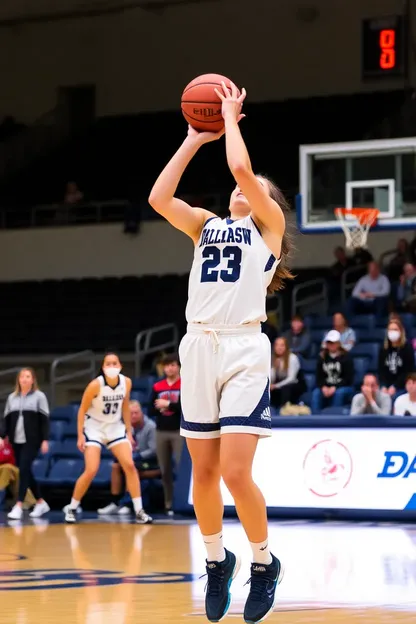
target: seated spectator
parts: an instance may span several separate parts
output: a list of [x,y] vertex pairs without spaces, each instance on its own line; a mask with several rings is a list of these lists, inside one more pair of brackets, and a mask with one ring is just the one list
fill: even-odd
[[382,391],[395,398],[404,392],[407,375],[414,371],[415,367],[413,350],[411,345],[406,339],[405,329],[399,320],[390,320],[387,329],[387,334],[385,339],[383,348],[380,350],[378,370]]
[[293,315],[291,322],[291,329],[286,332],[283,337],[287,340],[288,347],[292,353],[307,357],[311,344],[311,338],[308,330],[305,326],[302,316],[298,315]]
[[[0,511],[6,498],[8,492],[11,496],[13,506],[18,498],[19,480],[19,470],[16,466],[15,458],[13,448],[8,439],[9,438],[5,438],[2,447],[0,447]],[[28,489],[25,498],[23,506],[26,508],[32,507],[37,503],[30,489]]]
[[[156,467],[157,466],[156,453],[156,426],[154,422],[143,413],[140,403],[137,401],[130,401],[130,411],[133,437],[135,441],[135,447],[133,450],[133,459],[139,472],[145,470]],[[120,507],[119,503],[124,491],[123,484],[123,472],[119,463],[115,459],[112,465],[111,482],[111,496],[112,502],[105,507],[97,510],[98,514],[105,515],[116,514],[125,515],[130,513],[130,508],[125,506]]]
[[372,313],[380,317],[386,314],[388,299],[390,292],[390,283],[387,277],[381,274],[378,263],[373,261],[368,264],[368,274],[359,279],[353,290],[352,295],[348,303],[349,315],[364,313]]
[[409,244],[407,240],[402,238],[397,241],[397,250],[395,256],[391,259],[386,268],[386,273],[391,281],[398,281],[403,271],[404,265],[409,262],[410,258]]
[[389,395],[380,391],[379,385],[376,375],[372,374],[366,374],[364,377],[363,384],[361,388],[361,393],[356,394],[353,398],[351,408],[351,415],[359,415],[370,414],[387,416],[392,414],[392,401]]
[[289,350],[287,339],[281,337],[276,339],[273,346],[273,352],[271,372],[271,404],[278,409],[287,403],[298,404],[300,397],[307,389],[303,373],[301,369],[299,358]]
[[[333,316],[333,328],[339,332],[341,337],[341,344],[342,348],[346,351],[350,351],[354,346],[356,342],[356,338],[355,331],[349,327],[348,322],[344,314],[340,313],[335,313]],[[322,348],[326,347],[325,346],[325,336],[322,342]]]
[[407,393],[400,396],[395,400],[394,405],[394,415],[403,416],[416,416],[416,373],[412,373],[407,376],[406,381],[406,387]]
[[416,267],[410,263],[406,263],[403,268],[403,273],[400,277],[400,283],[397,290],[397,300],[402,309],[407,312],[416,313]]
[[325,348],[321,353],[317,364],[316,375],[316,383],[317,387],[313,390],[311,404],[312,414],[319,414],[323,406],[341,407],[351,399],[353,392],[353,378],[354,374],[353,363],[350,355],[341,346],[341,337],[339,332],[335,330],[330,330],[325,339]]

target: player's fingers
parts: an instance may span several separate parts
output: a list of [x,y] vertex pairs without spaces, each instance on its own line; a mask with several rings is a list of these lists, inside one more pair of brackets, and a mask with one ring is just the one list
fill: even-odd
[[231,96],[231,92],[230,91],[227,87],[225,83],[222,80],[222,83],[221,83],[223,91],[226,97],[230,97]]
[[221,100],[222,101],[224,101],[226,99],[223,93],[222,93],[216,88],[214,88],[215,93],[216,93]]
[[242,104],[246,98],[247,93],[246,92],[245,88],[243,88],[241,93],[239,97],[238,98],[238,102]]
[[231,88],[231,94],[233,98],[237,99],[238,97],[238,90],[236,86],[233,82],[230,82]]

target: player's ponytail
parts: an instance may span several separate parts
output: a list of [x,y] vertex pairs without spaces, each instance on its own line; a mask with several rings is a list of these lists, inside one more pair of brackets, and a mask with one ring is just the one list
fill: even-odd
[[[294,276],[287,266],[288,259],[293,248],[293,238],[286,225],[286,230],[282,239],[281,250],[281,259],[279,264],[277,267],[270,284],[267,290],[268,294],[272,294],[276,291],[283,289],[285,280],[294,279]],[[284,213],[290,212],[290,207],[282,192],[276,184],[268,177],[262,174],[258,176],[267,181],[270,191],[270,196],[280,207]]]

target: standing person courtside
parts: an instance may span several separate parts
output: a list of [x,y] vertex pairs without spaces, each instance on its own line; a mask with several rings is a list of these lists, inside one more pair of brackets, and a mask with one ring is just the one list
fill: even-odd
[[[40,450],[45,455],[49,449],[48,441],[49,433],[49,408],[46,396],[39,389],[35,373],[32,368],[24,368],[18,373],[14,392],[9,395],[5,409],[3,426],[0,431],[1,435],[7,436],[13,447],[17,467],[19,468],[19,481],[18,500],[7,517],[12,520],[21,520],[23,515],[23,503],[29,487],[36,499],[36,504],[33,510],[29,515],[33,518],[39,518],[50,510],[49,506],[41,496],[40,489],[34,477],[32,470],[32,464]],[[4,443],[0,436],[0,449]]]
[[183,439],[180,434],[181,407],[180,398],[181,384],[179,358],[176,354],[165,355],[162,360],[163,370],[165,377],[154,384],[148,412],[156,421],[156,449],[159,466],[161,470],[164,490],[165,511],[169,515],[173,515],[172,507],[173,503],[173,458],[175,461],[176,469],[178,469],[183,446]]
[[[156,211],[194,240],[194,258],[189,280],[189,295],[186,313],[189,328],[180,345],[182,402],[181,434],[186,437],[193,468],[193,504],[207,553],[206,570],[208,578],[205,605],[207,617],[211,622],[218,622],[226,615],[231,603],[230,586],[240,567],[240,558],[223,546],[223,503],[220,484],[222,478],[234,498],[236,509],[250,543],[253,555],[249,593],[244,610],[244,620],[249,624],[257,624],[273,612],[276,588],[283,576],[283,567],[279,559],[270,552],[266,505],[263,495],[253,480],[252,467],[259,439],[271,435],[270,392],[270,341],[261,331],[261,323],[266,320],[266,294],[283,288],[284,280],[292,277],[285,264],[290,248],[283,209],[288,206],[280,189],[268,179],[254,174],[246,147],[239,128],[242,104],[246,94],[244,88],[240,97],[234,83],[229,90],[223,82],[221,90],[215,90],[222,102],[224,130],[217,133],[197,131],[189,126],[187,137],[160,175],[151,192],[149,202]],[[203,144],[219,139],[225,133],[227,163],[237,184],[230,198],[230,218],[222,219],[202,208],[195,208],[175,197],[178,184],[188,164]]]

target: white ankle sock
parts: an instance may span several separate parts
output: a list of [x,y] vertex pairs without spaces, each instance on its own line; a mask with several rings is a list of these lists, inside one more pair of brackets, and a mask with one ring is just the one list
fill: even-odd
[[143,509],[142,498],[143,497],[139,497],[135,498],[132,498],[133,506],[134,506],[134,510],[136,514],[141,510]]
[[211,535],[205,536],[203,534],[203,538],[207,553],[207,561],[217,562],[221,562],[225,560],[226,556],[225,550],[223,544],[223,535],[221,530],[219,533]]
[[267,565],[272,564],[272,557],[269,549],[268,542],[268,538],[264,541],[259,543],[255,543],[249,542],[252,549],[253,557],[253,562],[262,564]]
[[81,502],[77,500],[73,498],[72,497],[71,502],[69,507],[74,510],[75,510],[79,507],[80,503]]

